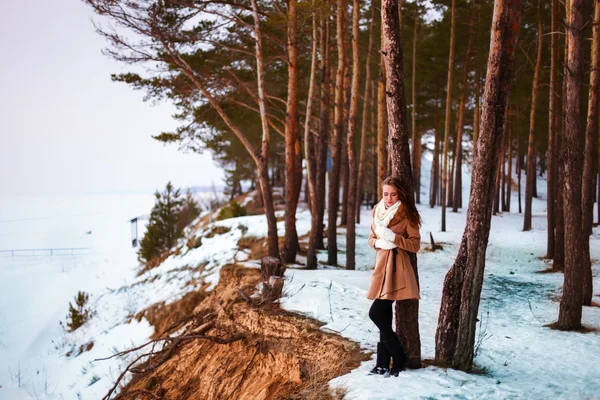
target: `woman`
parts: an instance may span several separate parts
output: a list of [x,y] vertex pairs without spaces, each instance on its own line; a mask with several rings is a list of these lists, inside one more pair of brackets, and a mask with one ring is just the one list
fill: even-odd
[[[369,246],[376,250],[376,262],[367,294],[367,298],[374,300],[369,312],[369,316],[380,330],[380,341],[377,346],[377,363],[371,374],[389,374],[396,377],[408,365],[409,359],[392,327],[392,306],[394,301],[420,298],[418,282],[410,261],[409,254],[418,252],[420,245],[420,235],[419,230],[421,219],[415,205],[411,188],[403,187],[398,178],[388,177],[382,183],[383,198],[374,209],[370,235],[368,240]],[[394,361],[390,370],[390,357]]]

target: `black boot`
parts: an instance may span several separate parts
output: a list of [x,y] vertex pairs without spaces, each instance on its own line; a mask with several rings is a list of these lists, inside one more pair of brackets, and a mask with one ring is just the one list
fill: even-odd
[[375,374],[380,375],[384,375],[390,371],[390,366],[391,356],[386,347],[382,342],[378,342],[377,346],[377,350],[376,365],[369,373],[371,375]]
[[394,334],[391,338],[383,342],[386,348],[391,355],[393,361],[393,365],[390,371],[390,376],[398,376],[399,372],[404,371],[409,363],[409,358],[404,351],[402,346],[396,334]]

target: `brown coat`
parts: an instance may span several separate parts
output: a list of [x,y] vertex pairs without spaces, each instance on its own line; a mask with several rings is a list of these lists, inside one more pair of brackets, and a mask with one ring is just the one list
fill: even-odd
[[371,223],[371,232],[368,239],[369,246],[377,251],[375,265],[367,295],[368,299],[404,300],[409,299],[420,299],[419,288],[409,257],[408,252],[417,253],[420,247],[420,238],[419,227],[408,220],[406,213],[405,206],[401,205],[387,227],[397,235],[394,241],[398,248],[391,250],[377,249],[373,246],[378,238],[375,232],[375,224]]

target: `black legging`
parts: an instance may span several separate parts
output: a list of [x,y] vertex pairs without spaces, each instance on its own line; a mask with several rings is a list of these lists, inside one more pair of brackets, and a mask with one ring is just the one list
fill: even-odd
[[380,341],[384,341],[389,339],[395,335],[392,325],[393,313],[392,308],[393,300],[375,299],[369,311],[369,316],[370,318],[380,330]]

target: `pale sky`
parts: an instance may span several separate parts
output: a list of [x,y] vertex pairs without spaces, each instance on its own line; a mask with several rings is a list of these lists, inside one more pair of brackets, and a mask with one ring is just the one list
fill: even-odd
[[223,173],[213,162],[210,154],[185,154],[177,150],[177,145],[164,145],[150,137],[178,126],[171,116],[175,109],[166,103],[155,107],[142,101],[144,94],[123,83],[111,82],[110,73],[126,72],[132,69],[102,55],[101,50],[108,45],[94,30],[90,18],[95,17],[90,8],[79,0],[0,0],[0,195],[50,195],[127,192],[151,192],[163,188],[170,179],[176,187],[222,185]]

